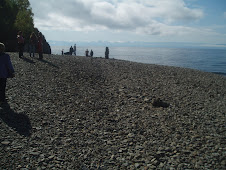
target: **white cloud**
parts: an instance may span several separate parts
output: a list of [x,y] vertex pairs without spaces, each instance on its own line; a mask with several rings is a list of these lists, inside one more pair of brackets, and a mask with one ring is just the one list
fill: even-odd
[[171,24],[182,21],[185,22],[190,22],[201,19],[204,15],[202,9],[192,9],[187,7],[183,0],[118,0],[110,0],[106,1],[102,0],[60,0],[56,1],[52,0],[30,0],[34,15],[35,26],[42,29],[69,30],[81,31],[100,30],[100,31],[105,29],[117,31],[133,31],[137,33],[143,33],[155,35],[183,34],[191,30],[190,28],[181,26],[172,26]]

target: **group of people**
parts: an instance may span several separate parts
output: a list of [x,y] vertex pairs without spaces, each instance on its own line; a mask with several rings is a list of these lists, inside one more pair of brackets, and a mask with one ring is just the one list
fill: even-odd
[[[69,50],[69,52],[65,52],[65,54],[62,48],[62,52],[61,50],[62,54],[63,55],[72,55],[74,51],[74,55],[76,55],[76,44],[75,44],[73,49],[72,45]],[[85,54],[86,57],[93,57],[94,53],[92,49],[91,49],[90,53],[88,49],[86,49]],[[108,59],[109,59],[109,49],[110,48],[106,47],[105,52],[105,58]]]
[[76,54],[76,44],[75,44],[73,49],[72,45],[69,50],[69,52],[65,52],[65,54],[63,48],[62,51],[61,50],[63,56],[64,54],[67,55],[72,55],[74,53],[75,56]]
[[[9,55],[5,53],[5,46],[4,44],[0,42],[0,104],[5,103],[6,103],[6,94],[5,96],[7,78],[11,78],[14,77],[14,69],[10,59],[10,57]],[[39,59],[43,59],[43,37],[41,33],[39,32],[37,37],[34,32],[30,34],[29,41],[29,49],[30,57],[35,57],[36,48],[39,55]],[[25,42],[25,37],[24,39],[23,34],[20,30],[17,35],[17,39],[19,54],[19,58],[21,58],[23,57]]]
[[[87,49],[86,48],[85,55],[86,56],[88,57],[89,56],[93,57],[93,53],[94,54],[91,48],[90,55],[89,54],[89,50]],[[105,58],[108,59],[109,59],[109,49],[110,48],[106,47],[105,52]]]
[[94,52],[93,52],[91,48],[90,54],[89,56],[89,51],[90,50],[86,49],[85,54],[86,57],[91,56],[89,57],[93,57]]
[[[0,43],[0,104],[5,102],[6,100],[5,92],[6,88],[6,84],[7,78],[11,78],[14,77],[14,69],[11,62],[10,57],[8,54],[4,53],[5,51],[5,45],[2,43]],[[30,57],[31,57],[33,53],[33,58],[35,55],[36,46],[39,54],[39,58],[41,59],[43,58],[42,35],[40,32],[37,37],[34,32],[30,35],[29,47]],[[24,39],[21,31],[19,31],[17,36],[19,52],[19,56],[20,58],[23,57],[24,44],[25,40]],[[90,56],[93,57],[93,51],[91,48],[90,55],[89,55],[89,51],[88,48],[85,52],[86,57],[87,56]],[[105,58],[108,59],[109,57],[109,49],[110,48],[106,47],[105,54]],[[72,54],[73,50],[76,56],[76,44],[73,49],[71,45],[70,52]]]
[[[37,51],[39,55],[39,59],[43,59],[43,37],[40,31],[38,34],[38,36],[33,32],[32,32],[29,39],[29,49],[30,57],[35,57],[36,47],[37,49]],[[23,56],[25,41],[25,37],[24,39],[22,31],[19,31],[17,35],[17,39],[19,52],[19,58],[22,58]]]
[[71,45],[69,52],[70,51],[71,56],[72,55],[74,51],[74,55],[76,55],[76,43],[74,46],[74,49]]

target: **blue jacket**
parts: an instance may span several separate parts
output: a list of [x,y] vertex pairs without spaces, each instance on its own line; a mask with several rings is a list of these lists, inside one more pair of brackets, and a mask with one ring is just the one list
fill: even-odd
[[9,78],[10,76],[10,74],[14,73],[14,69],[11,62],[10,57],[9,55],[4,53],[0,53],[0,78]]

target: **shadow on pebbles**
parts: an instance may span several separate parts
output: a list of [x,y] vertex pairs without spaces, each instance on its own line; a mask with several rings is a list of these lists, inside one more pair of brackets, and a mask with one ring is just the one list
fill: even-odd
[[225,139],[226,81],[225,77],[188,69],[137,63],[110,59],[70,56],[44,55],[44,61],[29,57],[26,53],[24,59],[19,59],[16,53],[9,53],[16,72],[16,77],[7,81],[7,90],[8,102],[0,107],[0,169],[225,169]]

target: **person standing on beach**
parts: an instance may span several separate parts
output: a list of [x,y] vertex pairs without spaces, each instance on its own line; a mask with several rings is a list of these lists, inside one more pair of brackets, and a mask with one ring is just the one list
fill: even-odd
[[34,58],[35,56],[35,48],[37,40],[37,37],[33,31],[32,34],[30,36],[30,41],[29,48],[30,56],[30,58],[32,53]]
[[85,52],[86,57],[90,56],[89,55],[89,50],[87,48]]
[[38,35],[38,47],[39,59],[43,59],[43,38],[41,32],[39,32]]
[[24,47],[24,37],[22,35],[22,31],[19,31],[17,37],[18,46],[19,52],[19,57],[20,59],[23,55]]
[[74,53],[76,57],[76,43],[74,46]]
[[69,50],[70,54],[71,56],[73,52],[73,47],[71,46]]
[[91,48],[90,55],[92,57],[93,57],[93,53],[94,54]]
[[5,45],[2,43],[0,43],[0,103],[2,103],[6,102],[6,97],[5,93],[6,87],[7,78],[11,78],[14,77],[14,69],[11,62],[10,57],[9,55],[4,53],[5,49]]
[[108,59],[109,59],[109,49],[110,48],[106,47],[105,54],[105,58]]

